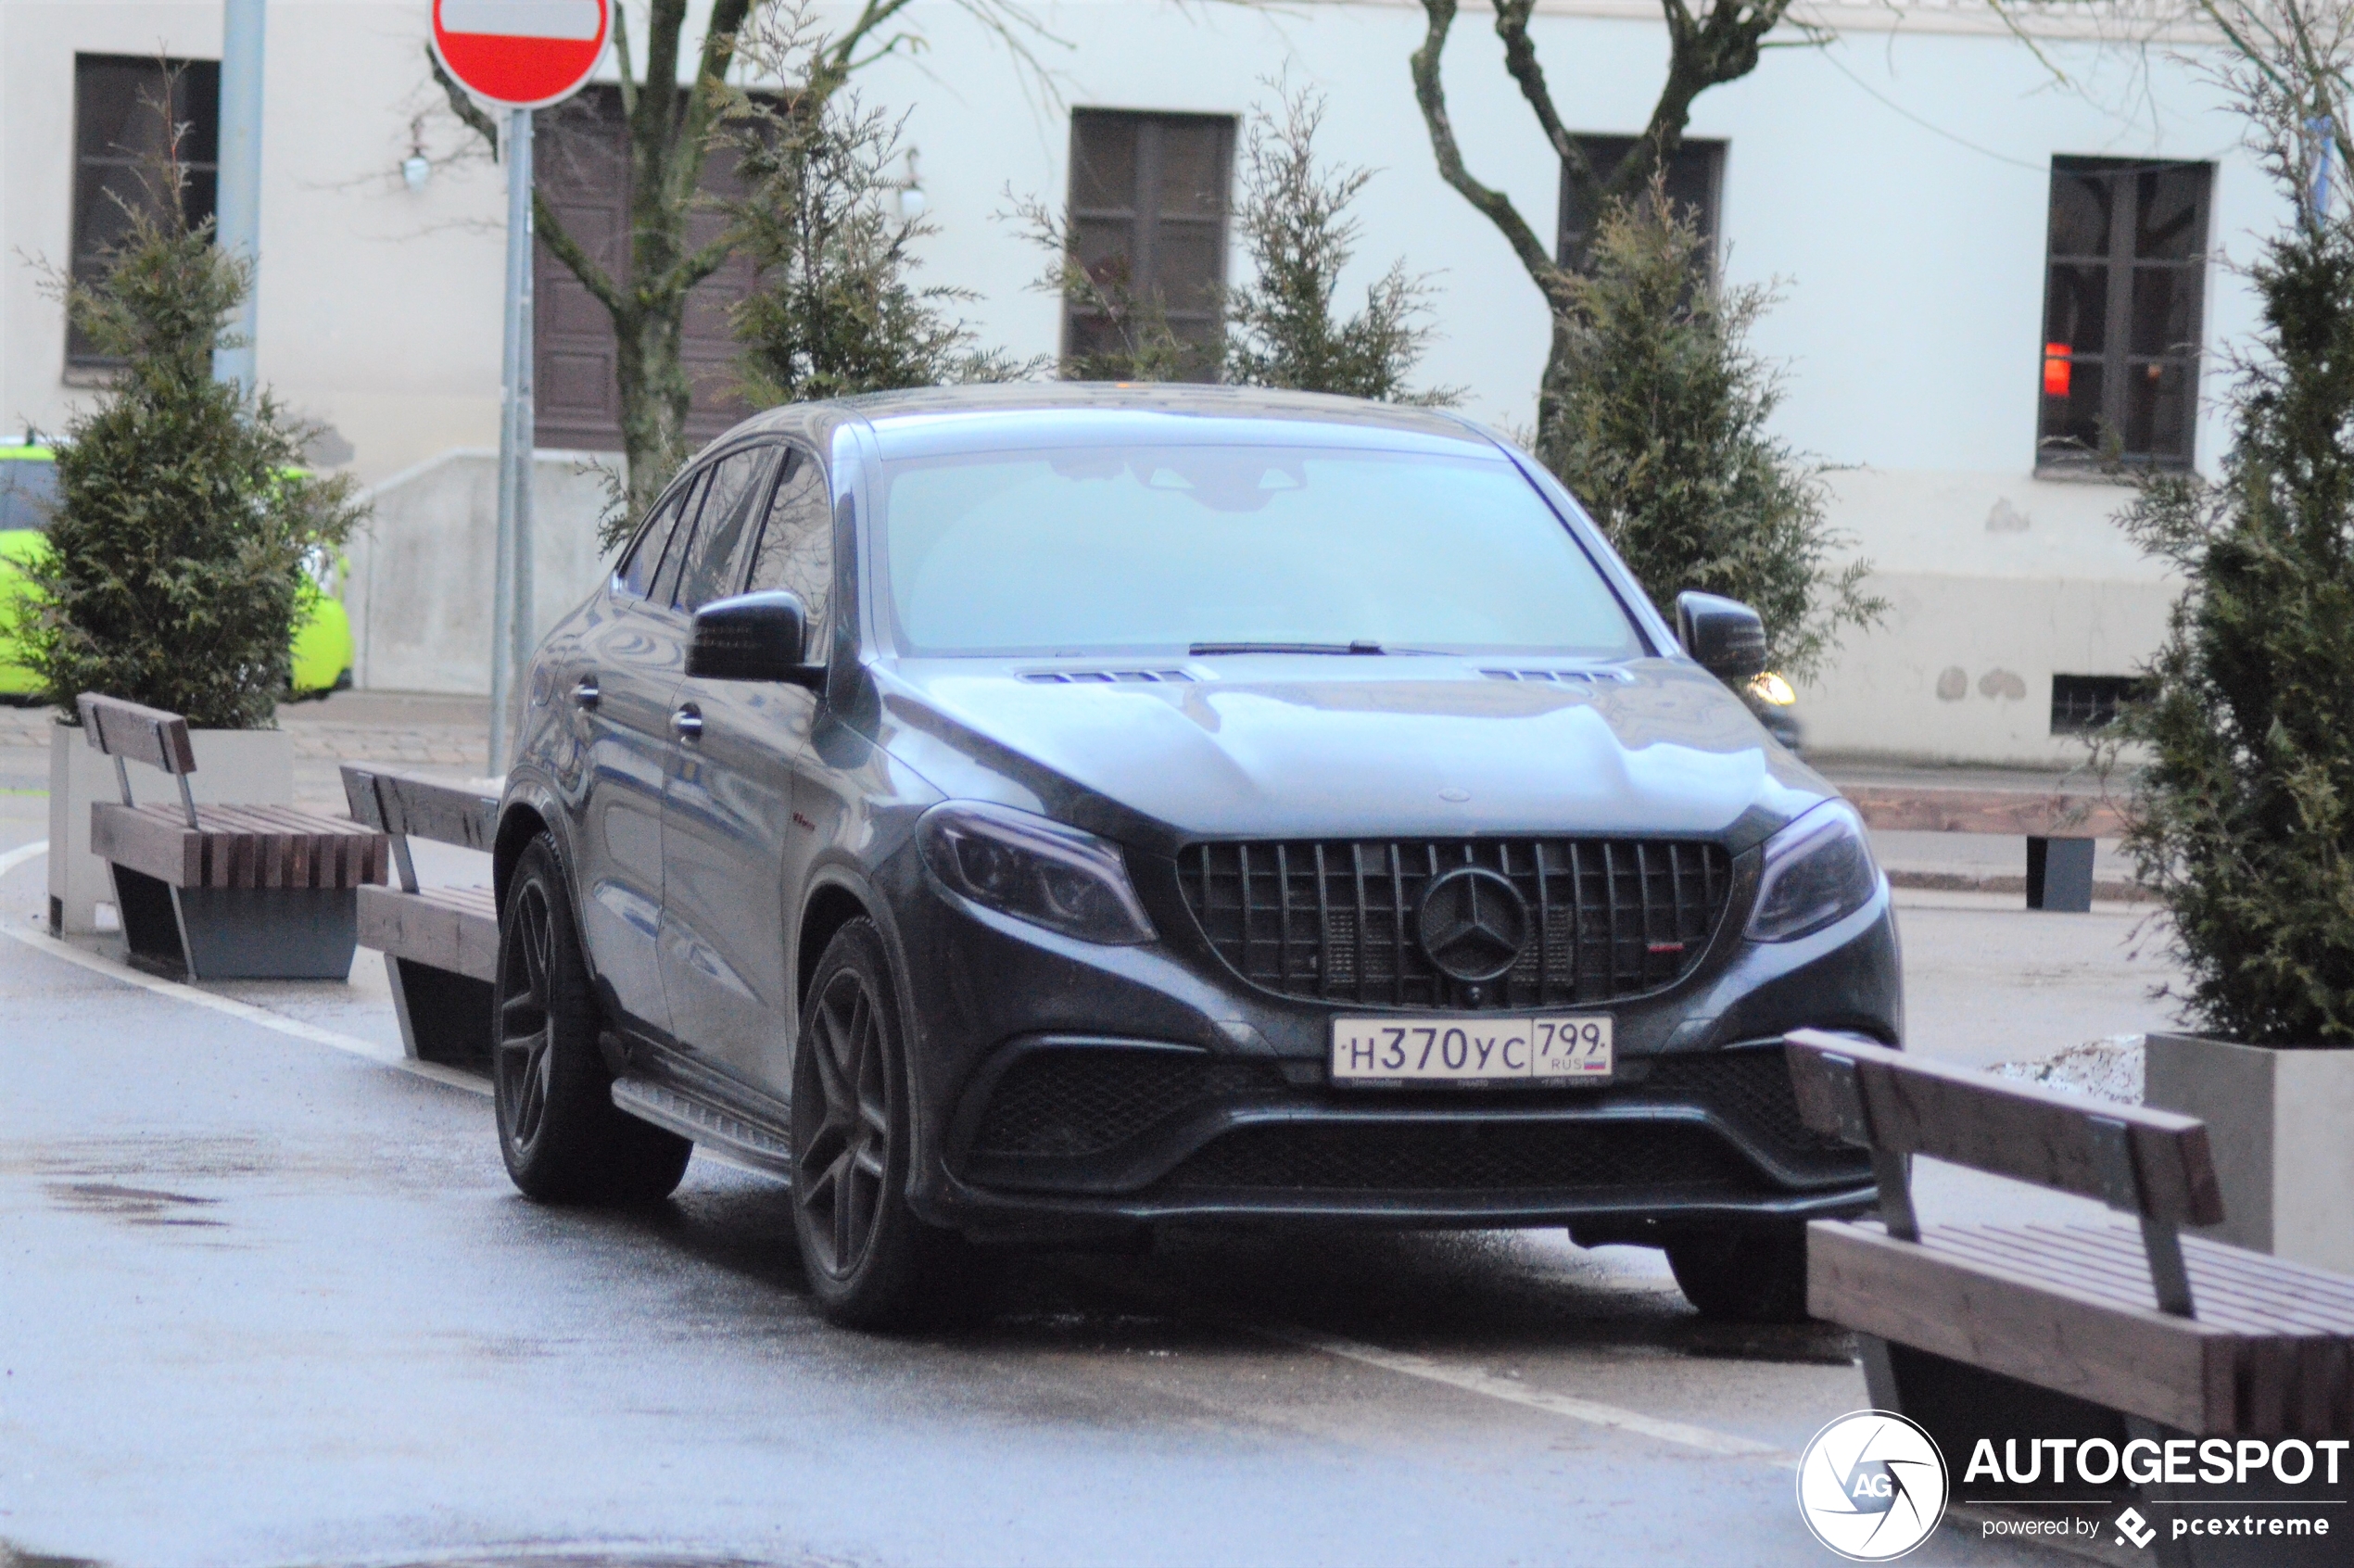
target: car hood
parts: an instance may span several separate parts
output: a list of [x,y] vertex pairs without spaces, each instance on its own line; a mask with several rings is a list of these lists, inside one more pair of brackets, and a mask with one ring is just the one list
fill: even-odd
[[1688,835],[1719,837],[1738,853],[1834,791],[1769,738],[1732,691],[1693,664],[1659,658],[1592,668],[1497,672],[1455,660],[1249,654],[1167,670],[1020,667],[974,660],[916,660],[876,668],[882,745],[949,797],[987,799],[1055,816],[1143,847],[1167,848],[1198,838],[1456,837],[1485,834]]

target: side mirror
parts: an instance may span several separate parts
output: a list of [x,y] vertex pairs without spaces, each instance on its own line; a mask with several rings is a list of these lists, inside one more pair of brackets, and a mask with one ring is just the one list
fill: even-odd
[[800,598],[788,590],[768,590],[715,601],[695,612],[687,655],[688,677],[726,680],[789,682],[816,689],[824,671],[804,664],[807,633],[807,613]]
[[1766,640],[1761,619],[1749,606],[1727,598],[1696,591],[1679,593],[1676,602],[1677,632],[1688,655],[1728,684],[1746,681],[1766,668]]

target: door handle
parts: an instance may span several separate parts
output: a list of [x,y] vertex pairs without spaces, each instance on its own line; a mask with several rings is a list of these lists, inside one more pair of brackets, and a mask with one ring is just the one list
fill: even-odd
[[595,710],[601,700],[601,689],[595,677],[588,676],[581,678],[572,690],[572,701],[576,707],[585,710]]
[[702,732],[703,721],[698,706],[690,702],[682,705],[672,715],[673,727],[681,739],[690,741],[699,740]]

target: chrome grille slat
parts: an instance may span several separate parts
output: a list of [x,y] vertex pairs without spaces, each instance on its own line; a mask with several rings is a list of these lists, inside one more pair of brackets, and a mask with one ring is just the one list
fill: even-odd
[[[1721,845],[1699,840],[1525,838],[1436,841],[1315,840],[1201,843],[1181,851],[1178,880],[1204,938],[1237,976],[1272,992],[1309,999],[1404,1007],[1514,1007],[1589,1005],[1656,991],[1680,979],[1698,962],[1725,911],[1731,889],[1730,859]],[[1421,949],[1415,914],[1424,888],[1442,870],[1474,865],[1504,874],[1530,905],[1529,943],[1509,973],[1481,988],[1477,1000],[1436,970]]]

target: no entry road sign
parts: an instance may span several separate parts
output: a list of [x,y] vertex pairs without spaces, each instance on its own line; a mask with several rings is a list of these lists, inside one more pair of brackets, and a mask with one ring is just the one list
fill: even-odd
[[443,64],[459,82],[477,95],[509,107],[540,107],[563,100],[586,82],[604,51],[610,33],[610,0],[433,0],[433,44]]

